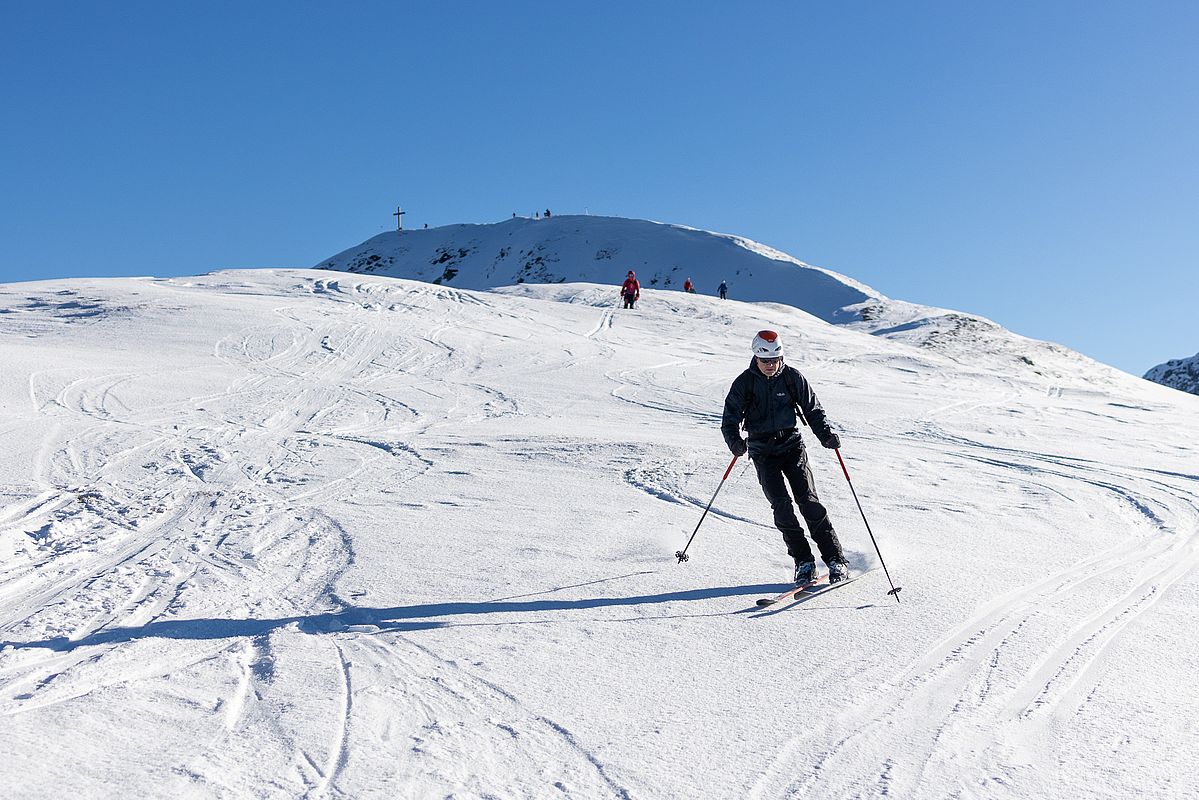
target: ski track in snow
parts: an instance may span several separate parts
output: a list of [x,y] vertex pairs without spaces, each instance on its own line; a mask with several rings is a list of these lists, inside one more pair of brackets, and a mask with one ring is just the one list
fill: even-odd
[[[27,734],[81,713],[100,719],[140,695],[163,704],[163,753],[153,770],[123,777],[128,792],[188,796],[485,796],[670,797],[704,792],[748,797],[1027,796],[1052,784],[1044,764],[1070,746],[1070,726],[1103,692],[1114,654],[1199,567],[1199,477],[1184,467],[1154,468],[1066,453],[1068,439],[1006,443],[1010,417],[1048,431],[1057,423],[1124,430],[1153,404],[1103,402],[1067,385],[1034,386],[963,370],[942,404],[922,389],[919,414],[889,398],[844,436],[848,450],[870,438],[883,455],[984,482],[1027,513],[1085,507],[1113,534],[1106,546],[1021,576],[1010,591],[961,599],[935,636],[894,662],[853,660],[862,691],[765,752],[755,744],[739,762],[720,750],[721,716],[698,717],[703,735],[637,756],[606,737],[609,725],[493,664],[521,645],[518,622],[552,626],[545,639],[592,662],[615,658],[629,643],[608,630],[628,621],[655,620],[665,648],[696,633],[734,651],[792,635],[799,649],[832,608],[870,609],[880,581],[869,576],[843,597],[755,622],[737,613],[761,586],[679,595],[702,567],[650,570],[682,543],[707,504],[726,457],[719,438],[720,398],[745,359],[729,342],[765,324],[751,305],[704,316],[712,342],[697,336],[687,297],[659,314],[533,300],[403,282],[282,272],[153,283],[158,295],[179,304],[225,298],[243,322],[211,337],[211,352],[184,364],[45,366],[28,370],[24,417],[5,431],[36,430],[28,479],[0,516],[0,712]],[[391,565],[371,592],[398,592],[398,611],[431,599],[402,591],[416,561],[456,547],[476,515],[496,515],[510,497],[514,507],[490,523],[487,537],[516,550],[460,565],[449,558],[437,566],[457,588],[430,619],[355,608],[352,576],[398,545],[374,543],[372,532],[419,549],[424,525],[436,541]],[[937,373],[940,358],[795,318],[807,333],[806,369],[835,419],[882,374]],[[785,572],[786,558],[753,475],[743,465],[730,476],[694,550],[735,569]],[[595,533],[563,531],[565,542],[506,533],[509,515],[553,527],[561,515],[539,516],[538,495],[568,513],[604,497],[610,543],[569,541]],[[560,566],[594,565],[542,590],[522,572],[509,583],[485,584],[494,574],[556,555]],[[835,500],[842,539],[857,534],[839,475],[814,454],[820,488]],[[474,639],[422,636],[468,613],[500,632]],[[33,796],[64,787],[89,791],[112,777],[96,772],[22,784]],[[875,485],[862,498],[871,509],[902,508],[902,484]],[[535,600],[478,608],[480,582],[491,597],[583,597],[576,604]],[[720,764],[719,770],[667,778],[674,758]],[[895,621],[910,623],[926,601],[910,583]],[[638,605],[623,604],[619,581],[596,576],[638,577]],[[550,423],[564,412],[584,423],[609,414],[597,430]],[[944,514],[978,514],[964,499],[945,494]],[[899,559],[901,584],[920,565]],[[663,346],[647,346],[646,319]],[[586,396],[573,382],[604,388]],[[495,463],[500,479],[480,480]]]
[[[281,325],[248,328],[220,339],[214,351],[218,360],[248,373],[225,389],[133,414],[119,401],[118,388],[143,376],[122,374],[73,378],[46,400],[46,377],[31,375],[29,396],[40,412],[62,419],[47,435],[37,476],[44,485],[87,487],[76,490],[48,489],[30,501],[0,510],[6,529],[49,529],[38,556],[21,567],[6,564],[0,604],[0,631],[7,640],[46,638],[53,648],[46,657],[24,659],[16,670],[5,669],[0,714],[17,716],[83,697],[112,684],[106,667],[125,640],[121,635],[108,642],[104,632],[141,627],[180,614],[217,610],[206,597],[189,603],[199,584],[214,588],[244,608],[306,610],[326,598],[337,572],[352,558],[331,520],[325,525],[331,550],[322,554],[311,534],[319,506],[340,488],[364,484],[367,471],[386,463],[400,483],[426,472],[432,464],[409,441],[452,420],[458,425],[523,413],[519,402],[495,386],[458,380],[452,412],[428,419],[415,407],[373,387],[378,377],[442,370],[460,377],[479,370],[478,355],[442,345],[447,324],[383,337],[366,325],[285,305],[274,310]],[[518,708],[515,699],[490,684],[466,681],[423,647],[392,648],[397,664],[412,662],[412,650],[429,664],[398,675],[384,660],[372,665],[407,689],[388,688],[405,702],[439,704],[413,736],[412,755],[433,749],[434,733],[465,704],[483,716],[496,705],[513,707],[508,724],[489,719],[470,747],[487,747],[487,729],[503,729],[508,752],[496,752],[492,766],[503,769],[514,786],[561,760],[563,780],[587,793],[589,785],[603,796],[629,796],[563,726]],[[351,758],[354,706],[353,658],[378,652],[334,641],[343,707],[324,747],[296,743],[293,771],[310,797],[336,795],[339,776]],[[140,667],[140,679],[168,674],[225,653],[236,667],[236,690],[222,702],[225,735],[214,740],[219,748],[246,723],[246,711],[264,696],[253,667],[263,643],[229,644],[218,639],[189,660]],[[481,305],[474,295],[429,289],[397,295],[423,309],[443,300]],[[463,770],[457,761],[459,742],[435,759],[435,771],[396,778],[437,782]],[[379,311],[379,304],[364,303],[360,286],[348,290],[335,281],[316,281],[312,292]],[[302,474],[320,471],[312,456],[333,449],[346,457],[336,473],[317,483]],[[235,788],[239,785],[201,765],[181,771],[190,782]],[[270,565],[271,554],[290,540],[297,542]],[[472,725],[457,721],[452,737],[466,736]],[[280,576],[269,574],[286,563],[293,567]],[[258,532],[276,520],[269,538]],[[226,761],[219,753],[209,756],[215,765]],[[395,301],[386,311],[403,311]]]
[[[929,654],[868,697],[856,699],[836,720],[836,728],[850,731],[823,751],[798,757],[797,745],[811,734],[787,739],[766,772],[753,786],[751,796],[993,796],[1027,796],[1023,780],[1035,760],[1090,699],[1110,648],[1175,584],[1192,573],[1199,562],[1199,494],[1195,482],[1168,483],[1132,470],[1116,478],[1108,465],[1088,465],[1032,453],[1005,452],[1000,459],[991,448],[979,447],[971,458],[1041,480],[1044,476],[1108,492],[1113,505],[1124,505],[1143,520],[1142,531],[1119,546],[1056,572],[999,598],[932,648]],[[1056,638],[1031,664],[1027,654],[1038,648],[1023,642],[1035,625],[1047,626],[1052,619]],[[1084,613],[1064,606],[1083,587],[1099,587],[1100,601]],[[886,754],[915,746],[922,754],[916,763],[896,764]],[[945,785],[945,775],[976,775],[975,782]],[[1147,488],[1155,493],[1152,500],[1142,494]],[[807,772],[800,780],[786,777]]]

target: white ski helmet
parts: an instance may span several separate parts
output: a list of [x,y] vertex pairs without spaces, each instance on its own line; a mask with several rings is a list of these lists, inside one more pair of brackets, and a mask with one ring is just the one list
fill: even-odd
[[752,342],[752,351],[755,357],[766,359],[782,357],[783,353],[782,343],[777,332],[770,330],[762,330],[757,333]]

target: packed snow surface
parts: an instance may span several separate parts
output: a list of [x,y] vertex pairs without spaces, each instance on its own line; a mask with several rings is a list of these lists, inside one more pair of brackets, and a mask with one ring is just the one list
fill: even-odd
[[[575,281],[481,292],[374,275],[286,270],[218,273],[193,279],[77,280],[0,287],[0,702],[4,747],[0,779],[5,797],[738,797],[1182,797],[1199,795],[1199,651],[1192,636],[1199,605],[1199,399],[1106,368],[1060,349],[1037,365],[1026,340],[973,322],[952,342],[856,329],[792,307],[646,288],[637,310],[617,310],[614,286]],[[781,331],[789,362],[808,376],[843,439],[843,456],[903,603],[895,602],[881,570],[803,604],[760,610],[754,600],[783,590],[792,568],[751,468],[737,462],[682,565],[672,557],[691,534],[730,460],[717,429],[723,397],[759,328]],[[835,455],[808,439],[815,480],[858,573],[878,562]]]

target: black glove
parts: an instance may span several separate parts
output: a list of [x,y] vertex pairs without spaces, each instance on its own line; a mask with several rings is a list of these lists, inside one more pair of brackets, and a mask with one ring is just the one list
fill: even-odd
[[739,457],[743,455],[747,452],[747,446],[745,441],[739,438],[738,437],[735,444],[730,446],[730,449],[733,455]]
[[839,437],[836,433],[830,430],[825,433],[821,438],[821,443],[825,448],[832,449],[839,449],[841,445]]

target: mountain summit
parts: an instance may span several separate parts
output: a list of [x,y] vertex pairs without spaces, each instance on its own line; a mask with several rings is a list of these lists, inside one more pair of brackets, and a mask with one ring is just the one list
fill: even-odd
[[[1084,374],[1101,381],[1111,371],[1062,346],[1021,337],[980,316],[892,299],[850,277],[806,263],[786,253],[742,237],[652,221],[584,215],[567,215],[536,219],[517,217],[494,224],[466,224],[382,233],[317,264],[316,269],[402,278],[473,290],[528,284],[590,283],[611,285],[611,303],[616,304],[620,285],[628,271],[635,271],[643,290],[643,303],[653,304],[654,290],[680,291],[689,277],[700,294],[715,295],[720,282],[727,282],[729,300],[779,303],[802,310],[826,322],[932,350],[963,363],[984,355],[1000,355],[1017,373],[1050,377]],[[1081,362],[1097,369],[1076,370]]]
[[407,278],[468,289],[483,289],[527,283],[589,282],[619,286],[629,270],[635,271],[643,289],[681,289],[690,277],[701,294],[715,295],[722,280],[728,282],[730,299],[782,302],[802,309],[828,322],[844,322],[859,318],[862,304],[884,298],[876,291],[845,276],[807,264],[784,253],[740,237],[650,221],[598,216],[570,215],[539,219],[517,218],[494,224],[461,224],[421,230],[389,231],[319,263],[316,268]]

